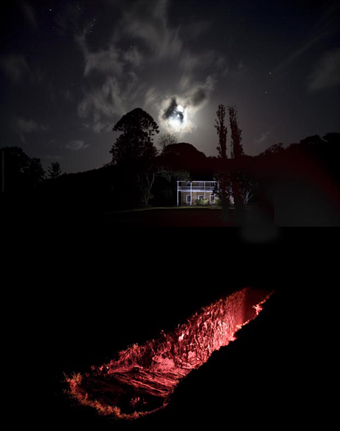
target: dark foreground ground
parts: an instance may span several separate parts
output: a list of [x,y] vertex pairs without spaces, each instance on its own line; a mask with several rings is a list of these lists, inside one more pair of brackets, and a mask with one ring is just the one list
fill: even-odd
[[105,223],[119,226],[120,227],[230,227],[237,226],[239,222],[234,215],[234,211],[232,211],[228,220],[223,219],[221,209],[209,208],[192,207],[190,208],[151,208],[143,210],[127,211],[106,213],[104,217]]
[[234,219],[227,222],[223,220],[221,210],[217,209],[189,208],[190,209],[182,208],[171,208],[151,209],[151,208],[147,210],[115,212],[105,214],[105,222],[109,224],[117,224],[118,226],[145,227],[197,227],[201,226],[212,227],[233,226]]
[[[28,220],[2,230],[11,241],[1,242],[3,252],[1,271],[3,291],[4,335],[10,342],[5,355],[9,361],[5,369],[12,382],[12,391],[7,397],[13,411],[7,412],[14,427],[21,420],[37,429],[92,430],[108,430],[213,429],[285,429],[331,428],[329,422],[332,415],[336,373],[332,366],[335,362],[338,336],[332,335],[337,322],[338,261],[334,244],[319,240],[325,236],[331,239],[336,233],[310,229],[283,231],[276,242],[265,247],[239,247],[242,229],[224,229],[213,235],[202,233],[144,232],[138,234],[132,229],[120,229],[119,225],[73,215],[68,218],[50,223]],[[97,416],[96,412],[73,405],[63,394],[63,373],[84,372],[93,364],[102,364],[133,343],[142,343],[157,336],[161,329],[170,330],[201,307],[234,289],[245,286],[273,288],[276,292],[259,317],[240,332],[237,341],[213,355],[210,361],[180,384],[170,405],[165,409],[140,421],[129,423],[114,422]]]
[[[292,209],[290,215],[283,218],[274,212],[265,211],[254,206],[245,209],[241,215],[237,216],[235,210],[231,209],[228,218],[222,217],[222,209],[197,207],[183,208],[153,208],[137,211],[129,211],[105,213],[104,219],[105,223],[116,225],[122,227],[128,226],[131,227],[233,227],[244,226],[249,229],[272,231],[277,227],[310,226],[340,226],[340,217],[329,218],[325,217],[319,217],[315,209],[306,214],[302,215]],[[289,207],[285,208],[289,214]]]

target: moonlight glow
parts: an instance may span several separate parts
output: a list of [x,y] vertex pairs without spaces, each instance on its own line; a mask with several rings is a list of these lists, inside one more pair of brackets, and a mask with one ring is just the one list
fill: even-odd
[[161,125],[167,132],[171,133],[175,133],[180,135],[184,135],[188,133],[192,133],[196,128],[196,126],[193,121],[194,116],[196,111],[190,104],[185,102],[184,99],[180,100],[180,98],[174,97],[165,99],[163,103],[160,108],[159,120]]
[[183,107],[179,105],[172,115],[169,120],[171,126],[174,130],[180,132],[185,126],[186,117],[184,108]]

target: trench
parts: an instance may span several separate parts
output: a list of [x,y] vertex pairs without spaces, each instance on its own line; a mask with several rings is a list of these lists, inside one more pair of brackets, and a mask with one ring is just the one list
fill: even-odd
[[150,414],[167,406],[176,387],[191,371],[197,369],[207,362],[213,353],[236,339],[236,333],[260,314],[266,301],[270,298],[272,291],[248,287],[239,290],[203,308],[191,316],[185,323],[166,333],[162,331],[158,338],[148,341],[141,345],[136,344],[118,353],[116,358],[100,366],[92,366],[88,372],[82,374],[78,373],[66,378],[67,394],[82,405],[94,408],[99,414],[127,420],[136,419]]

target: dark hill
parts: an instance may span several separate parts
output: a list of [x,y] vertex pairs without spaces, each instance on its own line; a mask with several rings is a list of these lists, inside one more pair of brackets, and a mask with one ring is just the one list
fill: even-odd
[[160,163],[173,170],[186,171],[190,174],[193,180],[197,180],[208,179],[210,169],[209,168],[209,160],[204,153],[196,149],[193,145],[186,143],[170,144],[166,147],[159,159]]
[[176,143],[178,144],[173,144],[169,145],[165,148],[164,153],[165,155],[172,154],[173,154],[179,157],[182,157],[189,160],[190,158],[199,159],[205,159],[206,157],[204,153],[196,149],[192,144],[186,143]]

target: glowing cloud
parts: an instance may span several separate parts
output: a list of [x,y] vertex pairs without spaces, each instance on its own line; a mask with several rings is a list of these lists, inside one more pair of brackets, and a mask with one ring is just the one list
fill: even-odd
[[193,132],[196,128],[194,121],[195,112],[185,100],[177,97],[173,97],[171,98],[166,98],[161,105],[160,112],[158,119],[160,125],[164,129],[169,133],[173,133],[178,134],[181,136]]
[[176,133],[181,136],[195,131],[197,127],[195,122],[195,118],[198,112],[202,110],[208,102],[211,94],[214,89],[214,83],[215,81],[213,76],[209,76],[204,83],[185,83],[185,87],[190,87],[190,90],[184,90],[182,96],[174,95],[165,97],[159,107],[159,113],[158,120],[161,127],[169,133]]

